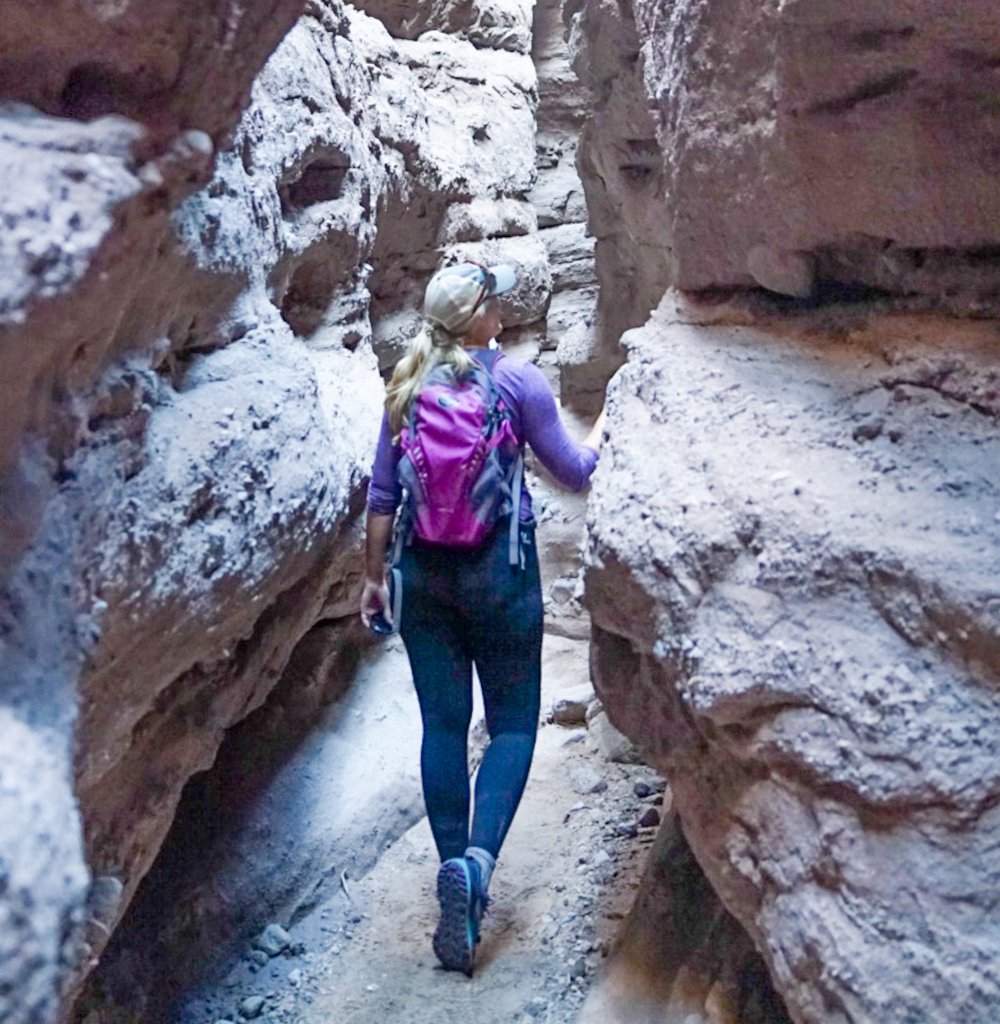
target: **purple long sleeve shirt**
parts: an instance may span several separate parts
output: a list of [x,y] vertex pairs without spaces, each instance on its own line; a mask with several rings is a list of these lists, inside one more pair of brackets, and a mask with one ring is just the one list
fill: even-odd
[[[515,433],[522,443],[527,443],[545,467],[559,483],[574,491],[582,490],[596,467],[599,453],[570,439],[562,423],[551,388],[542,373],[534,364],[504,357],[495,364],[493,374],[497,389],[511,413]],[[399,445],[393,445],[387,413],[383,417],[367,499],[368,509],[375,514],[393,514],[401,501],[402,491],[396,477],[396,467],[400,454]],[[532,518],[531,498],[526,485],[522,493],[520,519],[525,522]]]

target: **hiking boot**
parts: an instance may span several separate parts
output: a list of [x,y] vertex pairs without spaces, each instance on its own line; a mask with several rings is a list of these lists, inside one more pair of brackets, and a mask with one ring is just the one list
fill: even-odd
[[464,857],[447,859],[440,867],[437,879],[437,891],[441,914],[433,939],[433,949],[443,966],[449,970],[460,970],[471,978],[473,971],[475,948],[479,940],[480,923],[488,901],[481,891],[479,867],[475,862]]

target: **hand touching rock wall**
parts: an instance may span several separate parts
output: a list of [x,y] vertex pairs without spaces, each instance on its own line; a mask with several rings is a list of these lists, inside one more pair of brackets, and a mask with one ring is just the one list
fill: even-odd
[[686,837],[714,887],[760,948],[794,1019],[805,1022],[993,1021],[1000,996],[1000,936],[995,925],[1000,650],[995,580],[1000,568],[996,243],[1000,233],[995,83],[1000,24],[994,7],[897,4],[646,2],[607,4],[585,3],[577,24],[593,54],[607,110],[619,93],[655,127],[647,191],[629,189],[623,176],[625,140],[591,133],[583,169],[592,223],[606,223],[621,256],[601,265],[602,299],[635,323],[647,318],[627,292],[606,289],[657,248],[670,292],[644,326],[625,335],[629,361],[611,387],[609,431],[591,502],[588,586],[597,688],[611,718],[668,771]]

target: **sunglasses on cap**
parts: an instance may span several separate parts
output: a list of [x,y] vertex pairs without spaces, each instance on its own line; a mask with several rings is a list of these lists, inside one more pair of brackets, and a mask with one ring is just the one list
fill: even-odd
[[482,304],[495,295],[497,284],[497,280],[495,274],[491,271],[489,267],[475,260],[469,259],[465,261],[477,267],[482,271],[482,278],[480,291],[472,310],[472,316],[479,309]]

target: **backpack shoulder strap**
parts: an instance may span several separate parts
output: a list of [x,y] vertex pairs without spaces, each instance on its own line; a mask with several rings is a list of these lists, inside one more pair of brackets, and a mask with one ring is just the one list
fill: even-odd
[[[511,510],[508,540],[508,561],[511,566],[525,568],[524,557],[520,539],[520,513],[524,471],[524,454],[522,445],[512,468],[511,487]],[[486,371],[495,390],[495,367],[505,354],[499,349],[488,349],[476,355],[475,359]]]
[[472,358],[482,366],[492,378],[495,372],[495,367],[499,360],[504,358],[504,353],[499,349],[485,349]]

